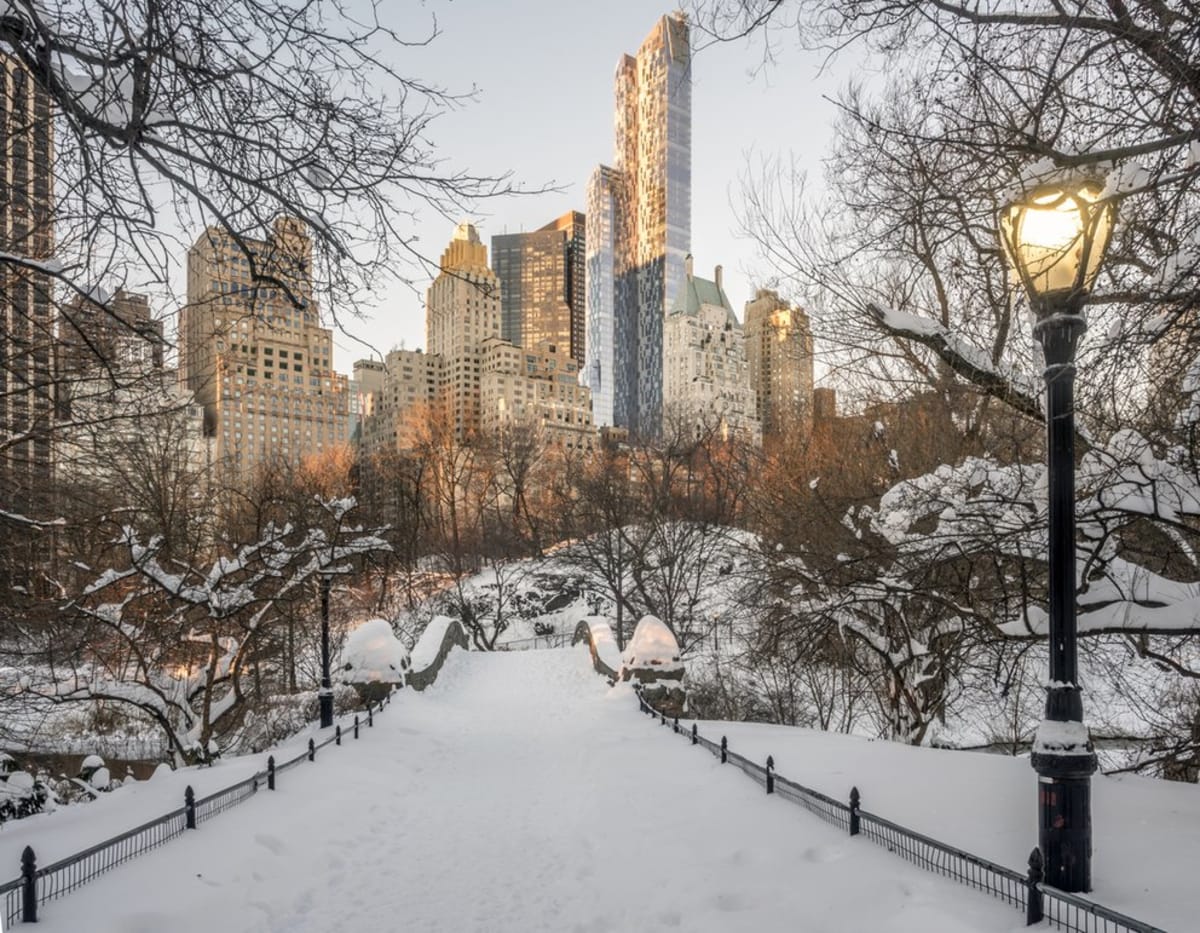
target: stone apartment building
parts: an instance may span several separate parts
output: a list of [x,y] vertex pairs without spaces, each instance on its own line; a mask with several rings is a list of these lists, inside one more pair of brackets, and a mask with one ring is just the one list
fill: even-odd
[[762,439],[748,372],[743,332],[723,288],[721,267],[717,265],[712,281],[694,275],[693,260],[688,256],[685,265],[685,276],[674,305],[663,326],[663,382],[664,418],[680,417],[696,423],[713,422],[727,435],[739,435],[754,442]]
[[301,220],[281,216],[265,239],[242,238],[250,255],[226,232],[212,227],[200,235],[188,254],[188,300],[180,319],[180,378],[204,408],[206,431],[213,437],[215,463],[224,482],[245,482],[261,466],[273,461],[291,466],[349,443],[349,395],[347,378],[332,371],[332,330],[322,327],[313,295],[311,241]]

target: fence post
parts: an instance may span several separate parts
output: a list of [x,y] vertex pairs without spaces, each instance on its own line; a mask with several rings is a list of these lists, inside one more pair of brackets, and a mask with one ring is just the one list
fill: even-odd
[[36,857],[32,847],[27,845],[23,851],[21,858],[22,897],[22,911],[21,918],[23,923],[37,923]]
[[1043,858],[1039,848],[1035,847],[1030,854],[1027,878],[1027,927],[1042,922],[1044,917],[1043,906],[1043,896],[1039,886],[1043,878]]
[[185,789],[185,824],[187,829],[196,829],[196,811],[194,790],[190,784]]
[[308,742],[308,751],[307,756],[309,761],[311,762],[315,760],[315,745],[314,741],[311,737]]
[[722,736],[720,758],[722,764],[727,763],[727,751],[728,749],[727,740],[726,736]]
[[775,781],[774,766],[773,756],[769,755],[766,762],[766,794],[773,794]]
[[267,768],[267,786],[269,790],[274,791],[276,788],[275,784],[276,770],[274,755],[268,757]]
[[698,744],[698,728],[696,723],[693,723],[692,732],[692,744],[694,745]]
[[342,739],[341,730],[340,724],[335,726],[335,744],[339,746],[342,744],[341,739]]
[[357,740],[359,737],[359,718],[357,713],[354,718],[354,722],[353,726],[354,732],[354,738]]
[[679,722],[678,717],[675,716],[673,724],[673,731],[675,734],[679,734]]
[[860,830],[860,794],[856,786],[851,789],[850,796],[849,833],[851,836],[859,834]]

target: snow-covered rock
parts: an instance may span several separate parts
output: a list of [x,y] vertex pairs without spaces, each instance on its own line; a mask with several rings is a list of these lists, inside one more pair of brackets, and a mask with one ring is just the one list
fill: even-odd
[[[633,671],[653,669],[662,674],[683,670],[678,643],[674,635],[664,623],[655,616],[647,615],[640,620],[630,641],[621,659],[623,671]],[[629,676],[623,676],[627,681]]]
[[402,642],[396,637],[389,621],[378,618],[367,621],[354,630],[347,638],[341,654],[343,682],[358,686],[375,684],[388,685],[403,685],[410,667],[409,652]]
[[647,615],[640,620],[622,657],[621,681],[640,685],[644,697],[656,709],[669,716],[680,716],[686,711],[686,695],[682,684],[684,669],[677,640],[668,627],[657,617]]

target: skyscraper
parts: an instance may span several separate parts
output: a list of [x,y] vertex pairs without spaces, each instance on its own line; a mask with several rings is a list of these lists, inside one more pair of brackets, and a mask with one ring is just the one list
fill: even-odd
[[[663,395],[663,320],[685,278],[685,259],[690,251],[691,186],[691,87],[688,25],[682,12],[662,17],[633,56],[625,55],[616,68],[615,166],[598,168],[589,182],[587,229],[588,320],[589,341],[584,377],[596,400],[606,400],[596,408],[597,424],[615,424],[647,437],[659,433]],[[611,333],[611,347],[601,343]]]
[[441,258],[440,272],[427,291],[426,304],[427,352],[442,359],[439,393],[450,403],[456,437],[462,440],[480,431],[480,376],[483,342],[490,337],[500,338],[501,329],[500,285],[496,275],[488,265],[487,249],[472,224],[460,223]]
[[492,237],[492,265],[501,285],[501,336],[515,345],[531,350],[550,343],[582,364],[584,357],[585,329],[585,223],[583,214],[573,210],[534,232],[500,235]]
[[750,380],[755,396],[758,416],[761,421],[764,439],[798,432],[806,435],[812,430],[814,398],[813,375],[813,338],[808,318],[802,309],[792,307],[774,291],[759,289],[755,298],[745,305],[745,341]]
[[54,248],[53,211],[53,129],[48,95],[18,61],[0,53],[0,251],[10,256],[0,263],[0,504],[0,509],[36,516],[42,512],[41,494],[48,490],[51,469],[50,430],[53,416],[52,359],[55,339],[51,276],[36,266],[52,258]]
[[240,239],[252,252],[259,271],[277,280],[269,284],[253,281],[249,261],[238,242],[224,230],[211,228],[202,233],[188,253],[188,301],[179,320],[181,378],[205,410],[206,429],[214,436],[216,463],[228,480],[248,477],[259,465],[275,459],[292,464],[348,443],[348,378],[332,371],[332,331],[321,326],[312,294],[312,244],[301,220],[281,216],[266,239]]

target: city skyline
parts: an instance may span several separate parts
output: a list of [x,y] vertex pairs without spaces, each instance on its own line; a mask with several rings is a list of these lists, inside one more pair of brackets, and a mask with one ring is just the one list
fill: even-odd
[[[624,53],[636,49],[658,18],[672,11],[672,5],[629,0],[617,3],[583,34],[550,2],[524,2],[502,14],[481,3],[431,3],[423,13],[397,14],[417,31],[435,14],[442,34],[426,48],[414,49],[411,67],[458,91],[477,84],[480,99],[438,119],[432,136],[453,164],[480,171],[513,169],[521,183],[562,185],[563,191],[509,198],[481,205],[474,215],[448,217],[418,212],[416,224],[430,269],[407,286],[397,282],[385,288],[369,319],[341,321],[347,333],[335,330],[335,360],[338,371],[349,372],[354,361],[399,347],[424,348],[424,290],[435,275],[440,247],[458,222],[469,220],[484,238],[539,230],[552,217],[586,209],[586,181],[596,164],[613,162],[613,74]],[[794,52],[804,67],[783,69],[764,66],[760,39],[723,43],[693,42],[693,184],[692,249],[701,268],[723,263],[730,298],[738,313],[759,287],[772,285],[768,275],[746,272],[755,262],[753,246],[735,235],[738,176],[760,160],[792,153],[817,181],[836,108],[821,96],[833,94],[852,72],[851,66],[836,62],[827,69],[821,55]],[[537,58],[513,58],[512,48],[524,46],[530,23],[536,22],[541,41]]]

